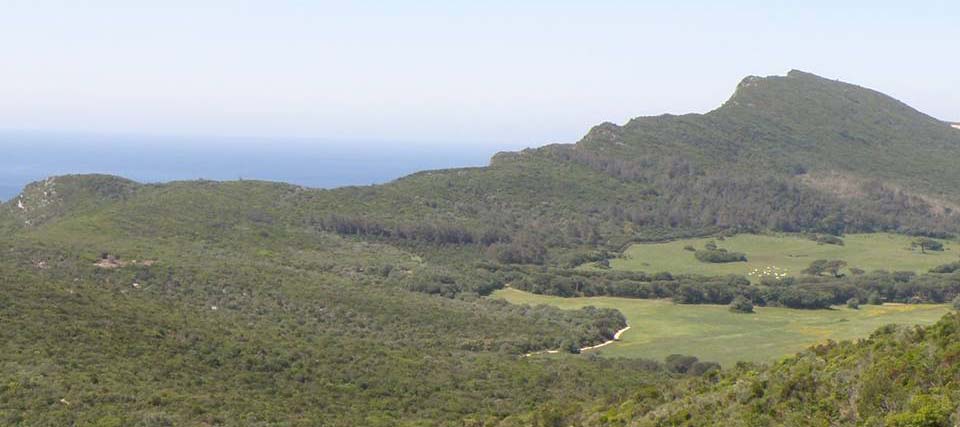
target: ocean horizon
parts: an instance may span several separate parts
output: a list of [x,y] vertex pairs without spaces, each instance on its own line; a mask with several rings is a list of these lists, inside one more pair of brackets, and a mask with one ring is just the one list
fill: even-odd
[[496,152],[524,148],[515,144],[448,144],[279,138],[174,137],[9,131],[0,131],[0,149],[5,154],[0,161],[0,200],[7,201],[18,195],[25,185],[51,176],[94,173],[116,175],[144,183],[162,183],[171,181],[205,179],[222,181],[244,179],[283,182],[316,188],[334,188],[343,186],[380,184],[423,170],[463,167],[485,166]]

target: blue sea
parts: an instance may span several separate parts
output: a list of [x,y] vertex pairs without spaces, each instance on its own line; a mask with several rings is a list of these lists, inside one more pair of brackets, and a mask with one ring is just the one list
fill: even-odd
[[159,137],[38,132],[0,131],[0,200],[8,200],[16,196],[26,184],[54,175],[86,173],[101,173],[121,176],[145,183],[198,179],[224,180],[251,179],[286,182],[317,188],[330,188],[349,185],[366,185],[383,183],[420,170],[486,165],[492,155],[499,151],[520,149],[516,144],[490,143],[449,144],[370,141],[337,141],[308,139],[258,138]]

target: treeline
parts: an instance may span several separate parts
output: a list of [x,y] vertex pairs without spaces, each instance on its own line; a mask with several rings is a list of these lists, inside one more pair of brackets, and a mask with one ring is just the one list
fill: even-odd
[[658,299],[669,298],[680,304],[729,304],[738,296],[743,296],[756,305],[809,309],[820,309],[847,303],[852,299],[865,303],[897,302],[902,303],[943,303],[951,301],[960,294],[960,263],[935,268],[936,273],[918,275],[912,272],[891,272],[879,271],[860,275],[835,278],[806,277],[802,278],[765,279],[753,284],[746,277],[733,275],[721,277],[695,276],[691,275],[675,276],[665,273],[654,274],[627,272],[587,272],[556,269],[543,269],[538,271],[514,272],[519,276],[510,283],[515,288],[534,293],[566,297],[581,296],[611,296],[646,299]]
[[479,230],[475,230],[451,223],[428,222],[414,223],[400,223],[388,224],[370,218],[333,214],[329,214],[313,224],[322,230],[343,235],[351,235],[392,239],[409,240],[441,244],[476,244],[488,245],[510,241],[509,234],[504,231],[490,228]]

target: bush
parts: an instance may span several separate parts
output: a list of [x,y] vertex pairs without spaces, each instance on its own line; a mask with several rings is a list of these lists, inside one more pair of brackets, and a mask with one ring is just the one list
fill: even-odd
[[687,373],[698,361],[697,357],[678,354],[671,354],[665,358],[665,365],[668,370],[675,373]]
[[691,245],[685,245],[683,249],[687,251],[694,252],[696,252],[696,249]]
[[944,247],[942,243],[936,240],[929,238],[924,237],[916,240],[912,244],[913,247],[919,247],[922,253],[928,250],[931,251],[943,251]]
[[702,362],[698,361],[691,365],[687,373],[694,376],[701,376],[715,370],[718,371],[721,369],[721,365],[715,362]]
[[846,304],[848,308],[855,309],[859,309],[859,305],[860,303],[858,299],[854,297],[847,300]]
[[836,278],[842,277],[841,270],[848,264],[844,261],[840,260],[828,260],[822,259],[813,261],[807,268],[801,272],[805,274],[815,276],[819,276],[825,273],[829,273]]
[[833,245],[844,246],[844,241],[839,237],[831,235],[813,235],[810,239],[821,245],[826,244]]
[[741,295],[737,295],[734,299],[730,304],[729,307],[732,312],[743,313],[754,313],[754,308],[752,302],[747,298]]
[[957,295],[952,301],[952,306],[954,310],[956,310],[960,311],[960,295]]
[[652,277],[652,280],[657,281],[671,281],[675,280],[671,273],[667,272],[657,272],[659,273],[655,273]]
[[746,255],[738,252],[731,252],[721,249],[710,250],[709,248],[705,250],[699,250],[695,251],[695,258],[702,262],[715,263],[744,262],[747,261]]
[[935,267],[929,271],[933,273],[938,273],[945,274],[952,273],[960,271],[960,262],[955,262],[946,264]]

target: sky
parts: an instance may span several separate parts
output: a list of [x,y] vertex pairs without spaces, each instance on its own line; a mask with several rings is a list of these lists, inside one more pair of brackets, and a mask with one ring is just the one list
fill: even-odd
[[502,148],[575,141],[592,126],[603,121],[623,122],[635,116],[709,111],[723,103],[744,76],[783,74],[794,68],[878,89],[942,120],[960,120],[960,6],[950,1],[611,1],[282,1],[96,1],[0,0],[0,130],[243,137],[258,141],[316,137],[316,141],[354,141],[358,144],[413,144]]

